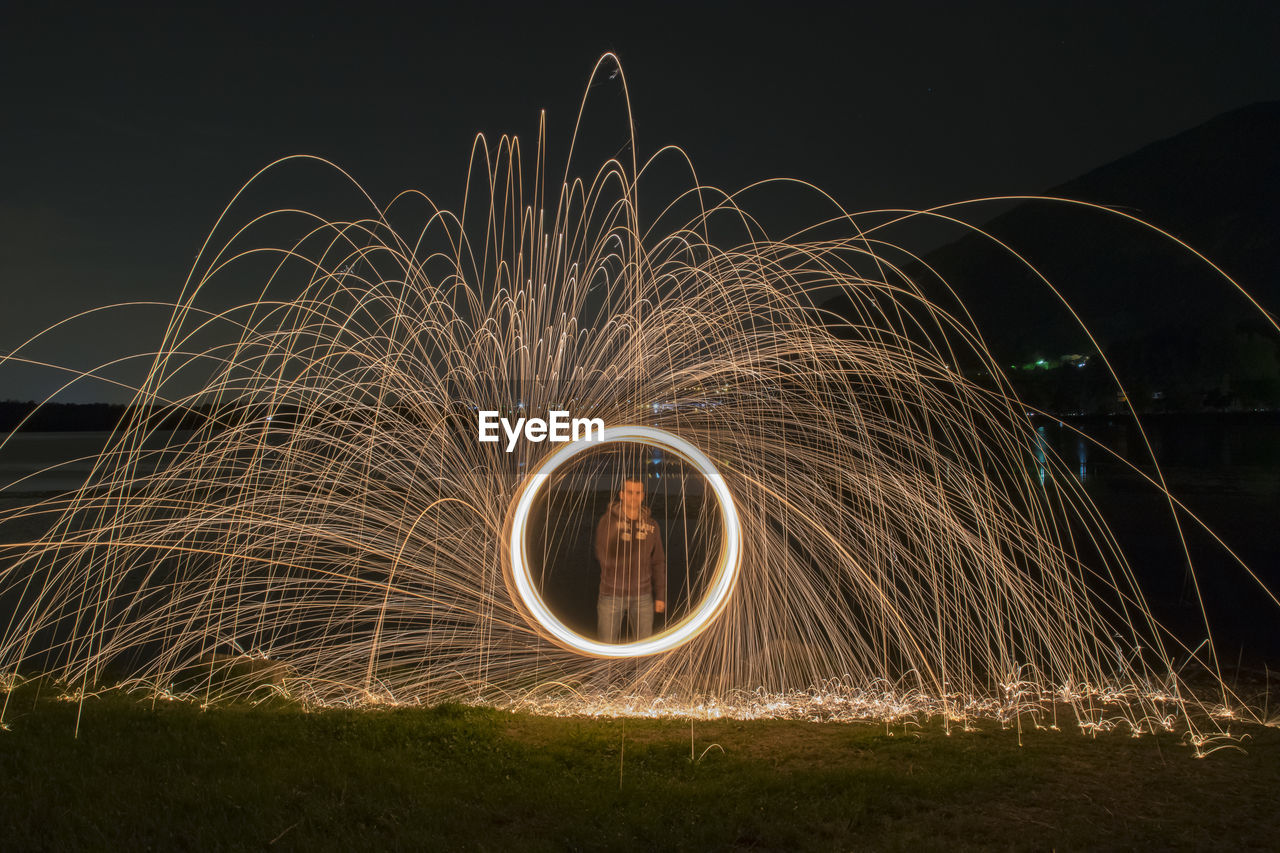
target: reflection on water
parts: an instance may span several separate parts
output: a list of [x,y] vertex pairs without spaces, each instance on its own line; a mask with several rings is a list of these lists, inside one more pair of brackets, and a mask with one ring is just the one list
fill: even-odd
[[1064,462],[1069,462],[1073,458],[1066,450],[1074,438],[1074,469],[1079,482],[1086,483],[1088,476],[1088,466],[1090,442],[1083,436],[1073,431],[1066,431],[1064,422],[1057,422],[1057,429],[1066,433],[1058,437],[1057,448],[1051,448],[1047,434],[1047,427],[1043,425],[1036,428],[1037,441],[1034,453],[1039,481],[1043,486],[1046,476],[1047,460],[1046,453],[1057,452]]
[[[1088,477],[1089,443],[1086,438],[1072,431],[1066,431],[1065,435],[1057,436],[1056,446],[1051,445],[1046,425],[1036,427],[1036,442],[1033,454],[1038,478],[1041,485],[1045,484],[1049,454],[1056,454],[1064,463],[1073,462],[1073,468],[1080,483],[1085,483]],[[1057,426],[1058,431],[1065,431],[1065,424],[1058,421]],[[1074,455],[1067,452],[1067,448],[1072,444],[1074,438]]]
[[1036,431],[1036,442],[1034,451],[1034,455],[1037,465],[1038,478],[1041,484],[1044,485],[1046,474],[1046,452],[1048,447],[1045,435],[1045,426],[1039,426]]
[[[4,434],[0,455],[0,488],[11,494],[71,491],[82,486],[94,468],[98,456],[105,448],[112,434],[104,432],[21,432]],[[149,449],[157,450],[183,441],[195,433],[184,431],[158,431],[151,436],[144,446]],[[136,471],[142,474],[151,473],[159,463],[159,457],[143,457]]]
[[1107,478],[1124,477],[1124,459],[1144,470],[1152,469],[1152,455],[1163,469],[1179,469],[1187,476],[1200,475],[1217,478],[1232,472],[1272,478],[1280,477],[1280,412],[1190,415],[1150,415],[1143,417],[1141,433],[1133,421],[1121,418],[1080,418],[1037,422],[1034,451],[1034,471],[1041,483],[1056,470],[1069,471],[1080,483],[1089,484],[1094,475]]
[[[1119,418],[1080,418],[1038,421],[1027,467],[1042,483],[1068,476],[1084,486],[1135,573],[1157,619],[1193,646],[1206,639],[1203,616],[1207,614],[1218,653],[1231,658],[1280,660],[1280,623],[1273,603],[1241,565],[1247,565],[1271,591],[1280,589],[1280,420],[1280,412],[1193,415],[1153,415],[1142,418],[1143,435],[1133,423]],[[1171,493],[1183,506],[1175,525],[1168,500],[1145,479],[1154,476],[1153,454]]]
[[[1027,474],[1046,482],[1068,476],[1088,490],[1137,575],[1159,618],[1196,643],[1201,632],[1197,591],[1187,588],[1183,536],[1197,571],[1202,594],[1222,647],[1280,651],[1274,607],[1214,538],[1185,523],[1181,532],[1170,521],[1169,503],[1116,456],[1120,456],[1150,475],[1153,469],[1141,433],[1125,418],[1037,419],[1034,444],[1026,458]],[[1152,415],[1142,419],[1146,435],[1173,492],[1275,590],[1280,583],[1280,413],[1243,413],[1222,415]],[[555,533],[538,547],[546,557],[543,593],[567,624],[589,637],[593,633],[599,573],[591,553],[592,528],[616,492],[613,470],[578,468],[576,481],[553,490],[556,518],[543,518],[543,530]],[[708,554],[718,554],[718,521],[713,501],[706,500],[703,480],[670,455],[653,448],[642,448],[631,462],[643,473],[649,504],[661,521],[669,559],[669,585],[675,598],[672,621],[700,598]],[[9,495],[75,489],[85,481],[108,433],[14,433],[0,449],[0,481]],[[170,433],[152,439],[156,447],[191,433]]]
[[[1175,467],[1208,473],[1250,470],[1280,472],[1280,413],[1237,413],[1194,415],[1148,415],[1142,421],[1148,443],[1162,467]],[[1114,477],[1122,466],[1115,456],[1127,459],[1140,467],[1150,467],[1150,458],[1138,429],[1130,420],[1116,417],[1037,421],[1033,471],[1042,483],[1054,468],[1070,471],[1079,482],[1088,484],[1094,476]],[[110,435],[106,432],[22,432],[5,435],[0,452],[0,485],[19,492],[64,491],[82,486]],[[703,484],[699,476],[690,476],[682,462],[658,448],[644,448],[635,460],[653,492],[702,495]],[[579,485],[588,490],[609,490],[612,473],[601,466]],[[191,432],[159,432],[147,442],[153,449],[191,436]],[[1050,465],[1052,456],[1060,465]]]

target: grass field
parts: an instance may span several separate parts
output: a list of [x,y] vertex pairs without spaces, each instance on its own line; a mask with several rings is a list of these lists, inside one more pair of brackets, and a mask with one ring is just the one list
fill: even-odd
[[1175,736],[1134,738],[1117,733],[1088,738],[1075,731],[1028,730],[1021,737],[991,721],[947,736],[936,722],[923,727],[726,720],[693,723],[687,721],[542,718],[467,707],[308,711],[292,703],[202,709],[186,703],[142,700],[117,693],[88,699],[81,708],[28,684],[14,692],[0,743],[0,850],[130,849],[831,850],[862,849],[1274,849],[1280,846],[1280,729],[1245,727],[1244,751],[1222,750],[1201,761]]

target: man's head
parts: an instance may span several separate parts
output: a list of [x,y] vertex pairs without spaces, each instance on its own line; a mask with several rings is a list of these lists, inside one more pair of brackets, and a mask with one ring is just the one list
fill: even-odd
[[639,513],[644,498],[645,490],[643,480],[637,476],[628,476],[623,482],[619,495],[623,510],[628,516],[633,516]]

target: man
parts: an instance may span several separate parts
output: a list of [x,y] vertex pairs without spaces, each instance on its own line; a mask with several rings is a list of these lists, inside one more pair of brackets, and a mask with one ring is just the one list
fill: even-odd
[[665,612],[666,584],[666,560],[659,529],[644,504],[644,483],[639,477],[628,477],[623,483],[618,497],[598,522],[595,537],[595,554],[602,568],[597,610],[599,640],[608,643],[619,643],[623,612],[627,613],[636,641],[652,635],[654,613]]

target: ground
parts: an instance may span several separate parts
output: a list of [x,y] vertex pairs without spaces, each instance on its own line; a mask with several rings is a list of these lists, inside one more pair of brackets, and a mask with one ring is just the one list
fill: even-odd
[[288,702],[210,708],[115,693],[76,704],[27,684],[12,695],[0,741],[0,822],[5,850],[105,848],[153,849],[800,850],[897,849],[1265,849],[1280,846],[1280,729],[1234,725],[1240,745],[1198,760],[1180,736],[1083,735],[1073,727],[1015,730],[991,721],[948,735],[940,724],[821,724],[793,721],[701,721],[544,718],[455,705],[365,710],[309,710]]

